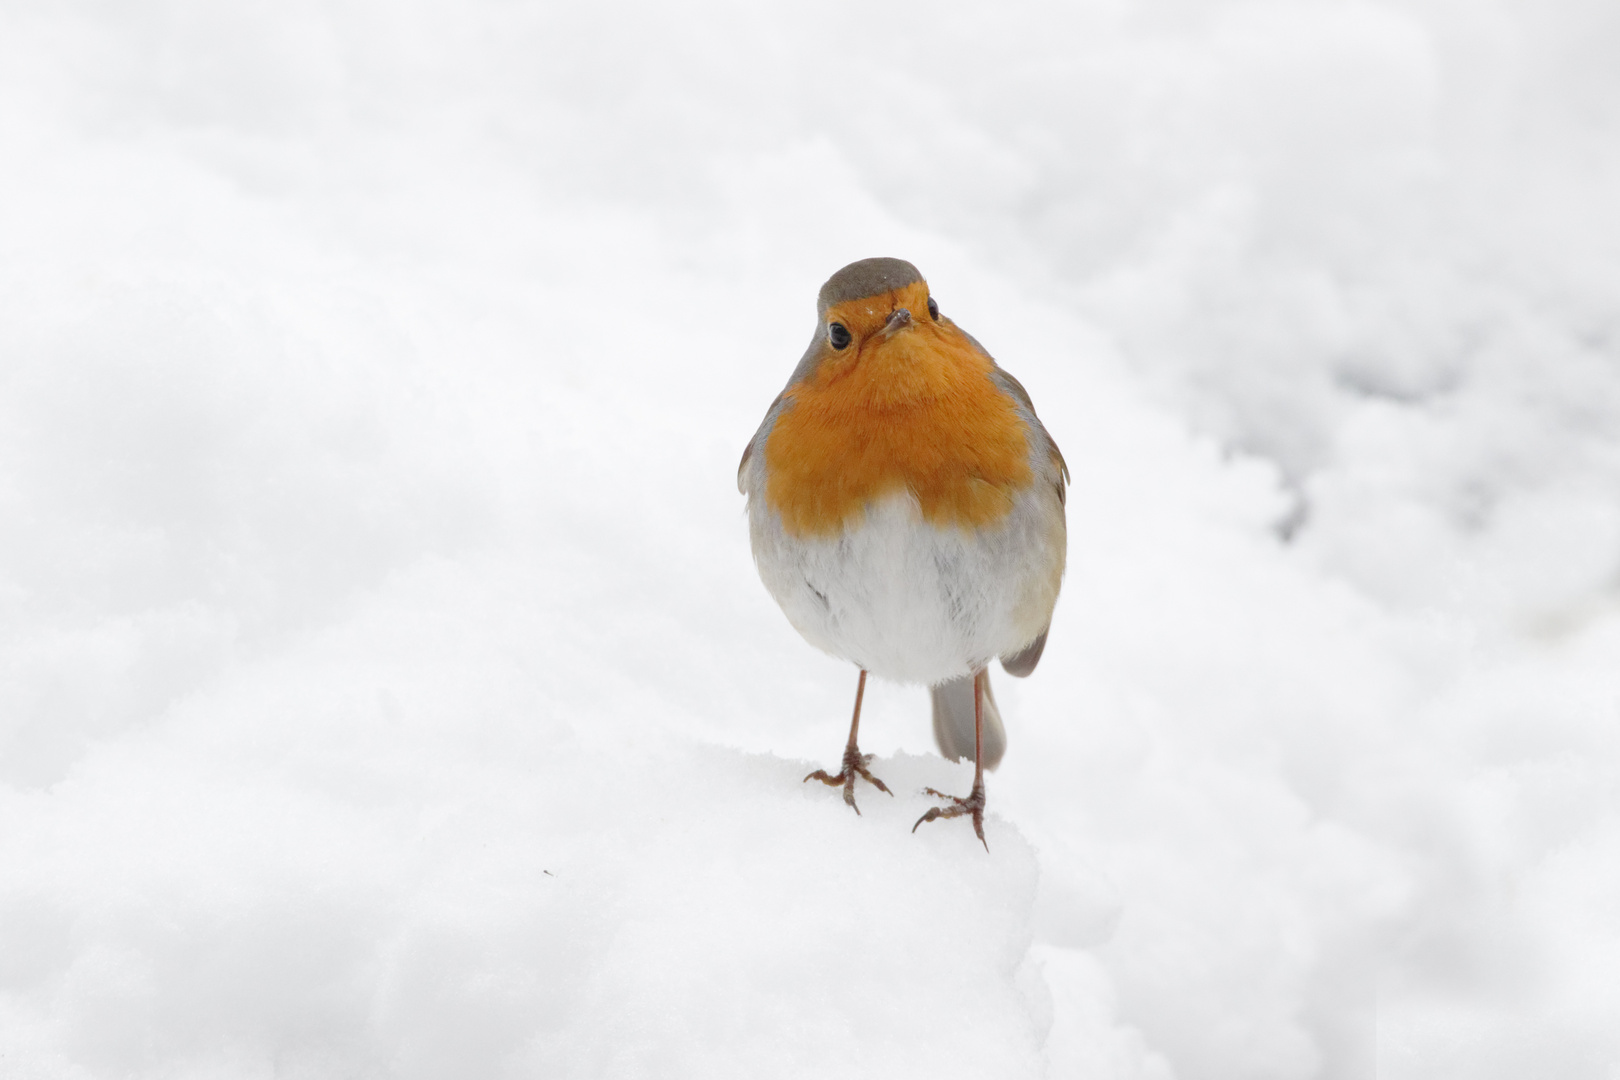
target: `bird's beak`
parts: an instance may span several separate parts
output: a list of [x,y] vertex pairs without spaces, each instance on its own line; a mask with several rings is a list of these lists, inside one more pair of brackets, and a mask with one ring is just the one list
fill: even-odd
[[889,317],[882,332],[886,338],[912,324],[913,320],[911,313],[907,308],[897,308]]

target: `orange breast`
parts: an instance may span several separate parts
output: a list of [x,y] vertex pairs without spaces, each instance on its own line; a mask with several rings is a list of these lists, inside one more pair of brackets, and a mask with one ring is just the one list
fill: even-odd
[[[886,339],[875,333],[863,340],[856,356],[831,355],[811,376],[786,391],[791,404],[779,416],[765,445],[768,505],[779,513],[788,534],[802,537],[835,535],[863,514],[867,503],[906,489],[916,495],[924,519],[937,526],[977,527],[996,523],[1010,514],[1016,494],[1031,483],[1026,430],[1012,400],[988,378],[993,366],[949,321],[932,322],[924,313],[917,324]],[[850,312],[850,320],[868,330],[892,309],[886,300],[874,313],[866,299],[866,318]],[[926,312],[926,293],[913,312]]]

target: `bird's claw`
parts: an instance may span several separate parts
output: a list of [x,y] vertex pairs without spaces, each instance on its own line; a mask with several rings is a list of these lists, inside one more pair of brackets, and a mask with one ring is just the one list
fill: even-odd
[[962,816],[970,816],[975,832],[988,853],[988,846],[983,829],[983,814],[986,803],[982,784],[975,783],[973,790],[967,798],[956,797],[932,788],[925,789],[926,794],[949,801],[952,805],[945,807],[932,807],[913,826],[913,834],[922,823]]
[[843,800],[859,815],[860,811],[853,796],[856,776],[865,780],[884,793],[893,795],[889,788],[866,768],[874,756],[869,754],[861,754],[857,748],[850,747],[845,750],[842,770],[837,774],[830,774],[824,770],[819,769],[807,775],[803,782],[818,780],[830,786],[843,786]]

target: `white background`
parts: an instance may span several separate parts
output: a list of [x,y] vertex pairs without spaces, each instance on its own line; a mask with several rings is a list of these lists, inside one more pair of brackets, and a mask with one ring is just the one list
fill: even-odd
[[[0,11],[0,1065],[5,1077],[605,1077],[1610,1078],[1620,1076],[1620,140],[1620,9],[1604,0],[1073,4],[553,5],[516,2],[8,2]],[[863,789],[860,819],[803,774],[838,760],[855,673],[798,640],[753,575],[736,458],[812,333],[816,287],[843,263],[875,254],[917,262],[944,308],[1023,380],[1071,464],[1069,573],[1043,665],[1027,683],[998,678],[1010,752],[989,785],[988,856],[960,821],[908,833],[928,785],[966,790],[970,771],[933,755],[922,690],[875,683],[861,734],[896,798]]]

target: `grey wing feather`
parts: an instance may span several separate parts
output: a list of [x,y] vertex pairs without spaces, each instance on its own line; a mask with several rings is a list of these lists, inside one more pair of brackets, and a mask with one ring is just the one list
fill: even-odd
[[1036,667],[1042,655],[1049,630],[1049,625],[1036,638],[1033,642],[1015,654],[1001,656],[1001,664],[1008,674],[1021,678],[1030,675]]
[[957,325],[957,329],[995,366],[992,377],[1003,389],[1012,394],[1025,409],[1036,431],[1036,437],[1050,452],[1058,468],[1060,479],[1057,485],[1057,491],[1060,504],[1066,501],[1065,487],[1070,477],[1066,462],[1059,448],[1037,416],[1030,396],[1019,380],[1000,366],[984,346],[972,335]]
[[747,494],[747,467],[754,452],[769,435],[777,418],[789,404],[788,390],[812,374],[821,357],[819,325],[817,331],[781,393],[773,401],[755,434],[744,451],[738,470],[738,488],[740,493]]
[[749,494],[748,478],[750,464],[757,449],[762,451],[764,440],[769,436],[776,420],[786,406],[786,391],[784,390],[773,402],[755,433],[745,448],[738,466],[737,484],[739,493]]

